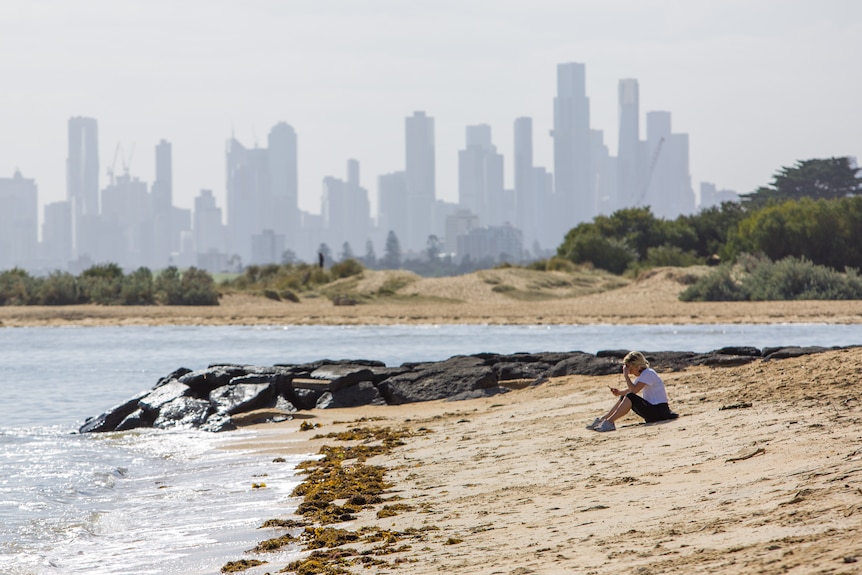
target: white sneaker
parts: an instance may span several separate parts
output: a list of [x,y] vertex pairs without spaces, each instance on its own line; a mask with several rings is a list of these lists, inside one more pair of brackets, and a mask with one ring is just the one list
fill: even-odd
[[587,425],[586,424],[586,429],[591,430],[593,430],[602,423],[602,419],[598,417],[593,421],[593,422]]
[[598,426],[594,427],[594,431],[600,432],[604,432],[615,431],[615,423],[609,420],[606,420],[601,422]]

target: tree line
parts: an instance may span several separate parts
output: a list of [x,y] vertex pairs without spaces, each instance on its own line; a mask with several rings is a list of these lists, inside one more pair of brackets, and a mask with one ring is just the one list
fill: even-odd
[[19,268],[0,272],[0,305],[67,305],[82,304],[117,305],[218,305],[219,294],[212,276],[203,270],[192,267],[182,272],[172,265],[156,274],[144,266],[126,275],[116,263],[93,265],[77,276],[67,272],[56,271],[44,277],[33,276]]
[[[648,207],[627,208],[579,225],[569,231],[557,251],[558,255],[576,263],[588,263],[616,274],[635,273],[644,267],[677,266],[722,262],[728,267],[744,256],[752,255],[738,271],[753,281],[765,278],[770,273],[808,278],[796,289],[788,289],[785,296],[791,293],[854,294],[854,289],[813,289],[813,285],[837,281],[835,273],[862,268],[862,182],[848,157],[799,161],[794,166],[780,168],[770,184],[742,197],[739,203],[727,203],[672,220],[657,219]],[[733,277],[729,267],[716,271],[711,280],[725,287],[706,297],[714,297],[742,284]],[[750,287],[733,292],[736,299],[764,298],[769,291]],[[783,267],[772,267],[768,264],[786,261]],[[845,278],[855,283],[853,272]]]

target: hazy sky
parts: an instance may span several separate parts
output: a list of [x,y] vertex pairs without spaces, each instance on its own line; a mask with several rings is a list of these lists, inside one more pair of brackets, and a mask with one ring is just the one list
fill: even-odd
[[404,117],[422,109],[437,120],[437,197],[457,201],[457,151],[464,147],[466,124],[490,123],[495,144],[506,156],[506,186],[512,186],[512,122],[519,116],[533,117],[535,164],[553,167],[550,131],[558,62],[585,62],[592,127],[604,130],[606,144],[617,154],[617,80],[631,77],[640,80],[641,136],[645,137],[645,111],[671,110],[674,131],[690,133],[692,185],[707,181],[744,193],[768,182],[774,171],[799,159],[862,154],[862,3],[855,0],[486,0],[2,0],[0,10],[0,177],[10,177],[16,168],[38,183],[40,204],[65,199],[67,118],[79,115],[98,118],[102,187],[118,142],[124,147],[132,175],[151,183],[154,172],[154,147],[161,138],[173,143],[175,204],[188,208],[201,188],[211,188],[224,208],[225,144],[232,133],[245,145],[264,144],[271,126],[283,120],[295,127],[299,140],[300,208],[319,213],[321,180],[326,175],[344,176],[348,157],[361,161],[361,180],[376,206],[377,175],[404,168]]

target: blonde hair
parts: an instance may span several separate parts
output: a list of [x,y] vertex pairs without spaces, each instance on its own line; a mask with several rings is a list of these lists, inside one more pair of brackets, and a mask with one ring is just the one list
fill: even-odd
[[639,367],[644,369],[649,368],[649,364],[642,352],[636,351],[631,351],[624,357],[623,362],[624,364],[635,367]]

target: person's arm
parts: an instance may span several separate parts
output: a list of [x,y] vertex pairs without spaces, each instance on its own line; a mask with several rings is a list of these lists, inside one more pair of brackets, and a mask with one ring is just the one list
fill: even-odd
[[623,374],[626,382],[627,390],[619,394],[622,395],[629,393],[638,393],[647,385],[643,382],[637,381],[637,383],[632,382],[628,367],[628,365],[623,365]]

